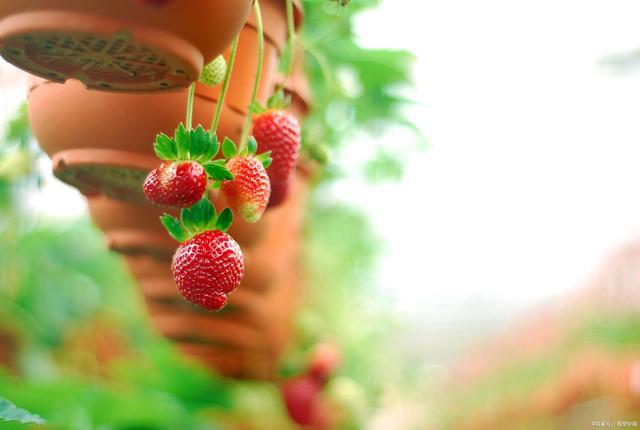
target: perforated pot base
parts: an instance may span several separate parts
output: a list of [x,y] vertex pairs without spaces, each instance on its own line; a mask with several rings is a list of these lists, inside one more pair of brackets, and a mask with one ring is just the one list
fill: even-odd
[[203,60],[201,55],[193,46],[169,33],[103,17],[71,12],[32,12],[14,15],[0,22],[0,54],[7,61],[28,72],[56,82],[63,82],[71,78],[82,81],[88,88],[122,92],[152,92],[186,87],[198,76]]
[[75,187],[82,193],[87,195],[102,194],[115,199],[142,203],[146,201],[142,186],[147,174],[158,164],[158,160],[150,156],[122,151],[108,150],[71,150],[58,153],[53,159],[53,174],[61,180]]

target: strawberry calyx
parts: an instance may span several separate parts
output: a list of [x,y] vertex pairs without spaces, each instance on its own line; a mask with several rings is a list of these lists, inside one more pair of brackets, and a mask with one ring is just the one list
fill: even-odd
[[[238,156],[242,157],[253,156],[261,163],[266,170],[272,163],[271,152],[270,150],[256,156],[258,145],[256,140],[252,135],[248,139],[246,147],[239,150],[233,141],[229,138],[225,138],[222,144],[222,150],[223,156],[227,159],[231,159]],[[233,176],[230,172],[231,178],[233,180]]]
[[160,217],[161,222],[169,234],[177,241],[182,243],[190,239],[203,232],[217,230],[226,232],[231,225],[233,220],[233,213],[228,207],[218,214],[209,199],[205,196],[193,206],[182,210],[179,219],[166,213]]
[[212,160],[218,154],[220,147],[216,134],[204,129],[200,124],[194,129],[188,129],[181,123],[177,128],[172,138],[163,133],[157,134],[154,149],[157,157],[163,160],[176,162],[185,161],[194,161],[200,163],[207,173],[208,178],[216,182],[233,179],[233,175],[225,168],[226,160]]
[[291,104],[291,94],[285,94],[284,90],[280,88],[271,95],[267,102],[266,107],[255,101],[251,106],[251,113],[259,115],[266,112],[270,110],[286,110]]

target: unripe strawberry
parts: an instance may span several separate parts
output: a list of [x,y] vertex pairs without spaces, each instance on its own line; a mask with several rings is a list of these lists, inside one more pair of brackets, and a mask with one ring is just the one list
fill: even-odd
[[226,167],[233,176],[233,180],[222,182],[221,187],[222,192],[225,197],[230,208],[248,222],[253,223],[258,221],[262,215],[268,204],[271,191],[269,177],[262,163],[255,157],[250,155],[248,156],[237,156],[232,158],[227,162]]
[[198,162],[192,161],[173,162],[168,161],[163,163],[160,167],[151,171],[145,180],[143,187],[145,195],[149,201],[159,206],[183,208],[192,206],[201,199],[206,189],[207,177],[205,170]]
[[172,270],[175,281],[182,295],[189,301],[207,310],[220,310],[227,302],[227,294],[236,289],[240,283],[244,273],[243,255],[239,246],[228,234],[218,230],[214,230],[201,233],[186,241],[179,246],[173,257]]
[[[261,152],[271,151],[271,157],[273,161],[267,170],[273,186],[276,182],[287,182],[290,178],[295,168],[300,150],[301,131],[300,126],[296,118],[291,114],[285,111],[281,110],[270,109],[256,116],[254,120],[253,135],[258,143],[258,147]],[[276,205],[275,201],[269,205]],[[286,195],[285,191],[282,195]]]
[[227,69],[227,65],[224,56],[220,55],[211,62],[204,66],[200,76],[199,81],[206,85],[213,86],[217,85],[223,81],[225,77]]

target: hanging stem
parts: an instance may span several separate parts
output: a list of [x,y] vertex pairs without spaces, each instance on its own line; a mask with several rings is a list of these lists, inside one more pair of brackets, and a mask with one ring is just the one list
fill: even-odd
[[195,82],[189,86],[187,102],[186,123],[185,125],[188,131],[192,129],[192,125],[193,109],[195,89]]
[[254,8],[256,20],[258,37],[258,61],[256,75],[253,87],[251,101],[248,107],[247,115],[243,129],[241,141],[239,147],[239,152],[241,153],[245,150],[247,145],[249,128],[251,123],[253,108],[256,101],[258,89],[262,72],[262,68],[264,47],[264,34],[262,18],[259,2],[259,0],[255,0],[254,4]]
[[236,54],[239,39],[239,35],[237,35],[232,42],[230,56],[227,64],[227,68],[223,83],[212,123],[210,130],[213,134],[216,132],[220,120],[222,109],[226,95],[229,86],[231,73],[234,65]]
[[278,86],[277,91],[282,91],[284,88],[288,79],[292,75],[294,68],[296,52],[296,37],[295,22],[293,0],[286,0],[286,11],[288,34],[288,40],[287,44],[290,51],[290,58],[282,81]]

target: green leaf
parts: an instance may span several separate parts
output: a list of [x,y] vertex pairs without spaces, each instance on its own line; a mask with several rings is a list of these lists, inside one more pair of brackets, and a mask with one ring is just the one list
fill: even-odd
[[233,213],[229,208],[225,208],[220,214],[217,220],[216,225],[216,229],[221,231],[226,232],[231,225],[233,221]]
[[234,157],[238,154],[238,150],[235,144],[230,138],[226,137],[224,138],[222,145],[222,150],[224,157],[228,159]]
[[183,209],[181,213],[181,220],[183,225],[190,233],[194,235],[206,230],[208,225],[215,220],[216,216],[215,209],[207,197],[204,197],[190,208]]
[[23,424],[43,424],[47,422],[37,415],[31,413],[23,409],[19,408],[9,401],[0,397],[0,428],[4,428],[3,423],[7,422]]
[[267,151],[265,152],[260,154],[255,157],[259,160],[258,161],[262,162],[267,159],[270,158],[271,158],[272,151]]
[[163,160],[174,160],[178,159],[178,154],[177,147],[175,141],[168,136],[162,133],[161,133],[156,136],[156,140],[154,145],[154,149],[157,157]]
[[267,109],[266,107],[257,102],[256,102],[249,106],[249,110],[248,114],[259,114],[264,113]]
[[209,177],[213,179],[219,181],[232,180],[235,178],[228,169],[223,165],[217,163],[210,162],[202,165],[209,176]]
[[176,143],[178,155],[180,159],[188,159],[189,152],[190,146],[190,133],[185,127],[183,123],[180,123],[175,132],[174,139]]
[[255,137],[251,136],[248,139],[248,152],[251,156],[252,155],[256,154],[258,147],[257,141],[256,141]]
[[201,159],[207,152],[209,148],[209,134],[200,124],[194,129],[189,131],[190,139],[189,153],[189,157],[191,160],[202,161],[207,161]]
[[285,95],[284,90],[280,89],[272,95],[269,99],[267,103],[268,108],[273,109],[283,110],[289,107],[291,100],[291,95]]
[[202,161],[205,162],[212,160],[217,154],[219,150],[220,146],[216,133],[210,133],[209,131],[208,136],[207,151],[206,151]]
[[183,242],[189,239],[190,235],[178,219],[168,214],[165,214],[160,217],[161,222],[167,231],[175,240],[179,242]]
[[262,162],[263,167],[266,169],[268,169],[272,163],[272,158],[268,157],[270,158],[267,158],[263,161]]

